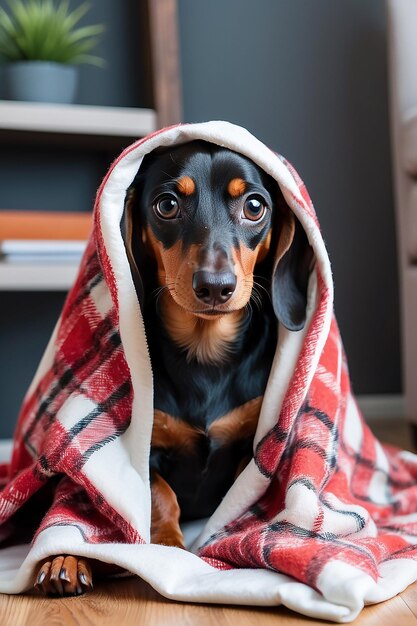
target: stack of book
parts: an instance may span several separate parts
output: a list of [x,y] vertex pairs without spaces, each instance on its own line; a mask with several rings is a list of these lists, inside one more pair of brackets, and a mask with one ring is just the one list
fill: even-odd
[[85,248],[92,225],[91,213],[69,212],[8,211],[3,209],[0,213],[0,261],[7,263],[78,263]]

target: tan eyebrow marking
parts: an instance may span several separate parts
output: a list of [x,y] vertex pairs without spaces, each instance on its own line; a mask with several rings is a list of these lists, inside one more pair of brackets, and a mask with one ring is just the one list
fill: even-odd
[[241,196],[245,192],[246,188],[246,183],[243,179],[239,178],[233,178],[229,183],[227,189],[230,196],[234,198]]
[[195,183],[191,177],[187,176],[184,176],[177,180],[177,187],[180,193],[184,194],[184,195],[188,196],[192,195],[195,191],[196,187]]

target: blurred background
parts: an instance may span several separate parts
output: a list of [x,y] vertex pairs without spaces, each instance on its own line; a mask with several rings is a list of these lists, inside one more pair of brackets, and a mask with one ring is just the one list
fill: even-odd
[[[317,211],[332,264],[335,284],[335,309],[347,352],[354,391],[361,396],[402,397],[397,263],[389,135],[387,73],[387,41],[385,7],[381,0],[314,0],[177,0],[183,121],[192,122],[221,118],[244,126],[275,150],[288,157],[303,178]],[[81,141],[46,141],[30,133],[0,133],[0,209],[90,211],[98,184],[122,146],[100,143],[94,147]],[[93,0],[85,23],[103,23],[107,27],[96,51],[107,61],[104,68],[80,66],[80,80],[76,103],[116,107],[153,107],[149,60],[144,50],[148,36],[142,0]],[[23,397],[57,319],[65,297],[64,291],[4,291],[0,292],[0,437],[11,436]],[[2,74],[0,67],[0,98],[4,98]]]

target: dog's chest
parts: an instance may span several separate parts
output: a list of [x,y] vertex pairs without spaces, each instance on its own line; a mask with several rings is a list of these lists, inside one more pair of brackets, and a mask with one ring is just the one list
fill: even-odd
[[184,519],[208,516],[213,512],[234,480],[241,464],[252,455],[252,443],[276,345],[275,323],[273,319],[264,321],[261,331],[248,335],[240,351],[226,366],[204,366],[195,362],[188,362],[184,353],[166,346],[158,333],[150,335],[149,340],[154,377],[154,395],[155,417],[152,441],[151,468],[161,474],[176,493]]
[[145,322],[154,380],[154,407],[199,429],[209,430],[210,424],[251,400],[264,394],[275,351],[277,339],[277,329],[276,320],[271,310],[266,305],[262,311],[254,312],[247,325],[243,328],[226,363],[202,363],[194,358],[190,360],[185,350],[175,345],[155,315],[145,318]]

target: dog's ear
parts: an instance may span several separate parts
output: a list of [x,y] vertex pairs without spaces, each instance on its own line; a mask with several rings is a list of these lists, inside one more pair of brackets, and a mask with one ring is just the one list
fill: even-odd
[[277,318],[286,328],[292,331],[300,330],[305,326],[306,314],[308,281],[312,268],[314,255],[303,228],[291,211],[286,210],[280,231],[273,271],[271,287],[273,308]]
[[140,306],[143,308],[144,294],[144,288],[142,279],[138,267],[137,263],[143,256],[141,252],[142,242],[142,236],[137,237],[136,228],[135,224],[138,219],[138,215],[139,211],[137,205],[137,190],[132,186],[127,192],[125,200],[124,212],[121,222],[121,230],[131,270],[132,276]]

